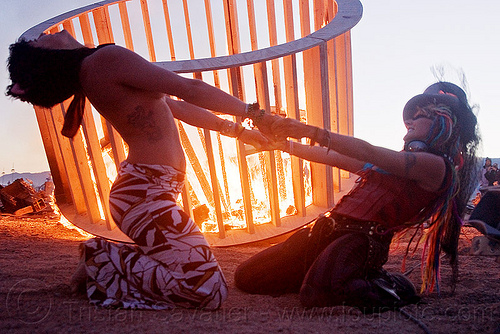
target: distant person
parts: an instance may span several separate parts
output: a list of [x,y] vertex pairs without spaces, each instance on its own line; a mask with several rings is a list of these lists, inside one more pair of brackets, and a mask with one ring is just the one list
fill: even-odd
[[488,186],[493,186],[498,185],[499,177],[498,163],[494,163],[493,165],[489,167],[485,174],[485,177],[488,182]]
[[481,178],[480,187],[487,187],[489,183],[488,179],[486,177],[486,173],[491,169],[492,165],[492,161],[491,159],[487,157],[483,166],[481,173]]
[[[314,225],[299,230],[284,242],[262,251],[240,265],[235,272],[235,286],[248,293],[274,295],[286,293],[299,293],[301,303],[306,307],[319,307],[339,305],[355,306],[364,312],[379,312],[416,302],[419,298],[412,283],[402,274],[389,273],[382,268],[388,259],[389,247],[394,233],[411,227],[426,228],[424,238],[426,261],[424,268],[422,290],[430,292],[439,281],[440,251],[447,253],[453,269],[453,287],[458,273],[457,250],[461,224],[461,216],[476,185],[477,175],[475,151],[479,141],[476,129],[477,122],[463,90],[452,83],[438,82],[427,88],[424,93],[411,98],[402,111],[406,130],[404,151],[396,151],[371,145],[363,140],[339,134],[292,119],[266,115],[261,122],[268,127],[259,127],[271,138],[276,138],[278,148],[303,159],[338,167],[359,175],[360,179],[351,191],[339,201],[331,211],[316,220]],[[286,141],[287,137],[298,138],[307,137],[321,146],[307,146],[294,141]]]
[[[74,96],[66,114],[62,134],[72,138],[80,128],[86,97],[103,117],[113,125],[128,145],[129,151],[128,157],[121,165],[110,194],[110,211],[118,227],[136,243],[132,245],[110,242],[99,238],[91,239],[83,244],[80,270],[74,278],[74,284],[84,283],[87,295],[91,302],[98,305],[124,308],[155,309],[181,307],[217,309],[227,297],[227,283],[206,240],[194,222],[175,203],[184,183],[186,164],[174,118],[239,139],[257,147],[267,144],[267,139],[257,131],[244,129],[241,125],[217,117],[206,109],[243,117],[253,117],[259,112],[257,104],[248,105],[236,98],[199,80],[188,79],[150,63],[133,52],[115,45],[103,45],[96,48],[85,47],[64,30],[53,35],[42,35],[34,41],[21,40],[11,45],[8,66],[12,83],[8,88],[7,95],[47,108]],[[178,97],[184,101],[173,100],[168,95]]]

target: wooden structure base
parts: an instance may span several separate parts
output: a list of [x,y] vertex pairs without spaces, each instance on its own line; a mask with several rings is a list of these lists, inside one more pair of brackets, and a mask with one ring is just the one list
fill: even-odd
[[[207,232],[203,234],[212,247],[226,247],[247,244],[261,241],[285,235],[298,229],[314,221],[320,214],[325,213],[329,208],[311,205],[306,208],[306,212],[305,216],[297,216],[299,215],[281,217],[281,226],[276,226],[270,222],[265,224],[255,225],[255,233],[250,233],[245,229],[233,229],[225,231],[225,238],[220,238],[218,233],[212,232]],[[116,227],[110,230],[103,219],[98,223],[90,223],[86,214],[78,214],[72,205],[62,205],[58,207],[62,213],[69,222],[87,233],[117,242],[134,243],[131,239]],[[357,177],[353,176],[343,181],[344,189],[338,193],[337,201],[351,189]]]

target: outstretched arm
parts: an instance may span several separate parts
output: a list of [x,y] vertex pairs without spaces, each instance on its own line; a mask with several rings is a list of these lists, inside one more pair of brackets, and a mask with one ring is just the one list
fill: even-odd
[[188,124],[199,127],[219,132],[224,135],[237,138],[245,143],[253,146],[259,151],[263,146],[267,146],[268,142],[267,138],[262,135],[258,130],[250,130],[242,128],[238,128],[234,127],[235,123],[222,119],[205,109],[183,101],[174,100],[168,97],[165,97],[165,101],[169,106],[174,117]]
[[417,181],[422,188],[432,191],[438,190],[442,183],[445,173],[445,164],[443,158],[437,155],[424,152],[407,152],[403,151],[399,152],[384,148],[372,145],[361,139],[330,132],[324,129],[302,123],[296,120],[286,118],[274,117],[270,126],[270,133],[279,138],[289,137],[298,138],[306,137],[327,147],[339,154],[338,158],[347,157],[363,162],[369,162],[395,175]]
[[366,163],[340,154],[332,150],[327,151],[327,148],[316,146],[305,145],[294,141],[282,141],[278,143],[275,143],[273,147],[268,148],[277,149],[287,152],[292,155],[296,156],[309,161],[337,167],[350,172],[355,173],[359,172],[364,167]]
[[127,49],[117,46],[109,46],[98,51],[95,55],[99,55],[99,61],[106,64],[106,73],[113,76],[118,83],[141,90],[153,93],[160,93],[178,97],[192,104],[214,111],[237,116],[245,116],[246,104],[237,98],[223,91],[200,80],[186,78],[165,69],[146,60],[137,54]]

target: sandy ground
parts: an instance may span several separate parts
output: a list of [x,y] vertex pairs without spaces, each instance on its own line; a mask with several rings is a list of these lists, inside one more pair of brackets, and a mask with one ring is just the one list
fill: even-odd
[[[382,314],[364,315],[355,309],[343,306],[306,310],[301,307],[297,295],[286,295],[278,297],[248,295],[234,288],[233,275],[237,264],[270,245],[270,241],[252,245],[213,249],[230,285],[230,295],[220,310],[212,312],[206,311],[178,309],[167,311],[136,311],[95,308],[85,298],[71,295],[68,283],[78,261],[78,244],[87,238],[61,225],[55,217],[16,218],[0,215],[0,333],[60,333],[64,332],[87,333],[211,333],[215,332],[234,333],[388,333],[424,333],[424,329],[415,322],[407,319],[402,313],[390,311]],[[441,297],[435,293],[424,296],[422,304],[404,307],[404,311],[422,323],[432,333],[500,333],[500,264],[496,262],[494,257],[470,255],[471,239],[478,234],[473,228],[464,228],[460,244],[460,279],[455,295],[451,295],[447,284],[450,276],[449,265],[443,265]],[[405,243],[393,244],[390,259],[386,268],[392,271],[399,271]],[[419,251],[407,260],[407,269],[416,266],[410,277],[416,285],[420,286]]]

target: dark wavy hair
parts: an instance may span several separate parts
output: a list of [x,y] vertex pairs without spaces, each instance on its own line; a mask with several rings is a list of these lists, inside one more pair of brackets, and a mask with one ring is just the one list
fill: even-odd
[[[79,73],[82,61],[87,56],[94,50],[86,47],[71,50],[49,49],[35,47],[28,41],[22,39],[9,46],[10,53],[7,66],[12,84],[7,87],[6,95],[14,97],[38,106],[49,108],[66,100],[81,90],[79,79]],[[11,88],[16,84],[23,90],[22,94],[18,93]]]

